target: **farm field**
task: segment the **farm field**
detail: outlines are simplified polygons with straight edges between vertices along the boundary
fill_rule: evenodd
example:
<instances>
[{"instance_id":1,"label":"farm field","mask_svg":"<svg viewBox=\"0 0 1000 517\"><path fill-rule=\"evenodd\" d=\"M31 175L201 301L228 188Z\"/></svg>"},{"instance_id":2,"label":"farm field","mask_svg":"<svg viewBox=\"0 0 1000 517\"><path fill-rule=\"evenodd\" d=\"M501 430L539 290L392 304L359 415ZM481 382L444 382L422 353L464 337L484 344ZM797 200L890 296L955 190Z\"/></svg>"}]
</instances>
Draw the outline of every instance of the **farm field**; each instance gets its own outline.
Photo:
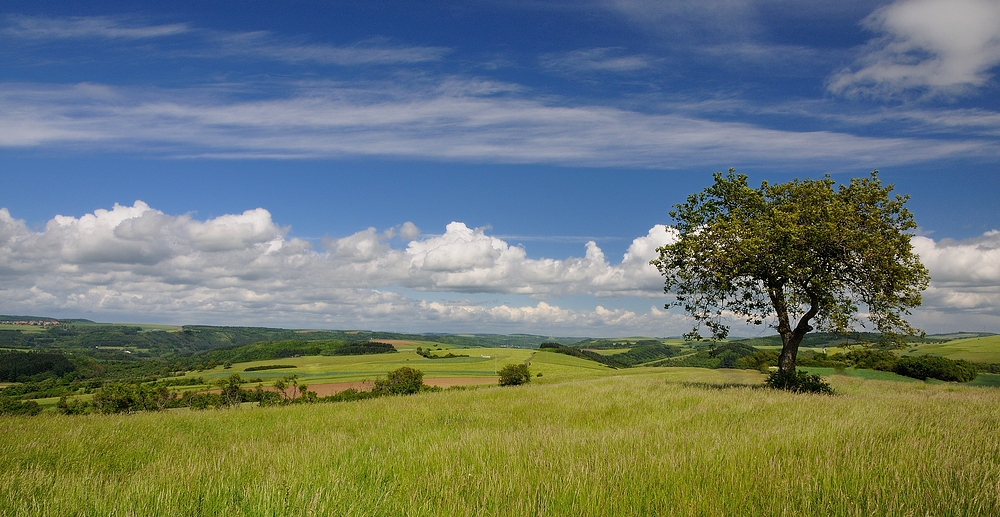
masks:
<instances>
[{"instance_id":1,"label":"farm field","mask_svg":"<svg viewBox=\"0 0 1000 517\"><path fill-rule=\"evenodd\" d=\"M1 419L0 515L691 515L995 515L1000 513L1000 390L941 384L891 382L839 375L830 376L837 396L801 395L747 387L763 380L757 372L674 368L640 368L578 380L439 392L345 403L114 415L14 417Z\"/></svg>"}]
</instances>

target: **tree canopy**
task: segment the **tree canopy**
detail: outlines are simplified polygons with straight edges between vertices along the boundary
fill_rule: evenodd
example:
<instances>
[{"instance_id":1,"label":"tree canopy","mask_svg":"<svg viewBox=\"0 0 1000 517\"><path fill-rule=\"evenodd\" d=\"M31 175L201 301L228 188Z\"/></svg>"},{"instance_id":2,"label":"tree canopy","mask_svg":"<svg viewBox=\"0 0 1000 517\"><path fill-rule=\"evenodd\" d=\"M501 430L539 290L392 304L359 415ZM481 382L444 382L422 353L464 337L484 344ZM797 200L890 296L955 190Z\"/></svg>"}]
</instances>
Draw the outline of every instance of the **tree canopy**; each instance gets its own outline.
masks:
<instances>
[{"instance_id":1,"label":"tree canopy","mask_svg":"<svg viewBox=\"0 0 1000 517\"><path fill-rule=\"evenodd\" d=\"M730 169L729 174L715 173L714 184L677 205L671 212L676 241L658 248L659 257L650 262L665 276L665 291L676 296L666 307L680 306L697 321L689 336L700 340L699 329L707 326L716 340L728 336L730 318L744 319L748 324L770 324L783 338L779 366L783 371L794 370L799 343L814 328L844 333L869 324L891 339L918 333L906 320L911 308L921 305L921 291L927 287L929 274L912 250L909 231L917 226L905 204L909 196L891 195L893 185L883 186L875 170L869 177L852 179L848 185L838 185L828 176L818 180L796 180L779 184L762 183L758 189L748 186L747 177Z\"/></svg>"}]
</instances>

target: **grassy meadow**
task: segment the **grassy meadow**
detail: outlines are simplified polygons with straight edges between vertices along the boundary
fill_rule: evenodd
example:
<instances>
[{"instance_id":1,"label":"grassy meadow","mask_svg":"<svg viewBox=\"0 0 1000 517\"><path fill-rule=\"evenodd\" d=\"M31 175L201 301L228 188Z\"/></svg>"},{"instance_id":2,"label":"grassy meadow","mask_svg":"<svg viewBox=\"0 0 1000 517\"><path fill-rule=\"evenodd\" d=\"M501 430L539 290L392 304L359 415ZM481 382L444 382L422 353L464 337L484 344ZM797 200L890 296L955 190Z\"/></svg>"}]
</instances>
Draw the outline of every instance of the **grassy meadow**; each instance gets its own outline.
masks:
<instances>
[{"instance_id":1,"label":"grassy meadow","mask_svg":"<svg viewBox=\"0 0 1000 517\"><path fill-rule=\"evenodd\" d=\"M266 384L288 375L298 375L301 382L312 384L373 380L393 370L405 366L416 368L424 372L425 379L446 378L480 378L496 383L496 369L506 364L529 362L533 376L542 372L542 378L532 379L544 383L612 374L613 370L595 362L565 355L528 349L508 348L451 348L434 343L426 344L442 347L431 352L439 356L448 353L469 356L463 357L428 359L417 354L415 350L420 344L397 344L398 353L355 356L307 356L238 363L228 370L221 366L201 372L188 372L185 377L201 377L209 382L225 378L236 372L245 378L262 378ZM244 372L246 369L270 365L292 365L296 368Z\"/></svg>"},{"instance_id":2,"label":"grassy meadow","mask_svg":"<svg viewBox=\"0 0 1000 517\"><path fill-rule=\"evenodd\" d=\"M921 344L907 349L905 355L933 355L940 356L955 360L963 360L980 363L1000 363L1000 335L992 335L953 340L943 343L935 343Z\"/></svg>"},{"instance_id":3,"label":"grassy meadow","mask_svg":"<svg viewBox=\"0 0 1000 517\"><path fill-rule=\"evenodd\" d=\"M801 395L749 387L763 380L757 372L677 368L600 371L555 382L548 373L525 387L464 389L344 403L113 415L0 417L0 514L15 516L54 515L428 515L1000 515L1000 390L918 382L897 382L831 375L837 396ZM558 377L560 364L543 362L537 352L532 364Z\"/></svg>"}]
</instances>

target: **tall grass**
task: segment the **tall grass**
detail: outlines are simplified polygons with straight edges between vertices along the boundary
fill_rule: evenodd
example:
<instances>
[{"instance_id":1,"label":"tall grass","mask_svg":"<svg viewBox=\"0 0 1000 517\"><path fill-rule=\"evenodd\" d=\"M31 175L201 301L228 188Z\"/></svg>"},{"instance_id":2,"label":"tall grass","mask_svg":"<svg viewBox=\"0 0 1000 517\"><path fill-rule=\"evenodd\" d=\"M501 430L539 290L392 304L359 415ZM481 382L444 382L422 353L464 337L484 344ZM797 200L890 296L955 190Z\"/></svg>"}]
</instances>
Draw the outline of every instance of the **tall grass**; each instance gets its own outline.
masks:
<instances>
[{"instance_id":1,"label":"tall grass","mask_svg":"<svg viewBox=\"0 0 1000 517\"><path fill-rule=\"evenodd\" d=\"M544 385L452 391L338 404L115 416L0 418L0 515L429 515L1000 515L1000 390L833 377L837 396L800 395L712 383L757 380L751 373L671 370Z\"/></svg>"}]
</instances>

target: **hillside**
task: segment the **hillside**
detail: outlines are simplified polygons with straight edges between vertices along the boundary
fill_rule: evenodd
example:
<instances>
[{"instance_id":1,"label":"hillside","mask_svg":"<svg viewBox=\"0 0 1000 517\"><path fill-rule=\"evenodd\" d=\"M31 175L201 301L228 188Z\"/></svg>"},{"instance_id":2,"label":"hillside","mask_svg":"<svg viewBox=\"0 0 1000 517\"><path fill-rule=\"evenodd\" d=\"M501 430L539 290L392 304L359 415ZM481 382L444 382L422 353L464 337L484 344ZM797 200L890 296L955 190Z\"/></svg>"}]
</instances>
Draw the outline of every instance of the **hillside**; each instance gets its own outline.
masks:
<instances>
[{"instance_id":1,"label":"hillside","mask_svg":"<svg viewBox=\"0 0 1000 517\"><path fill-rule=\"evenodd\" d=\"M0 471L0 512L28 517L50 515L408 515L412 516L717 515L999 515L1000 441L996 440L1000 392L961 386L903 383L833 376L837 396L809 396L752 388L763 377L757 372L673 368L617 370L607 374L511 388L489 387L340 403L203 411L184 410L94 417L0 418L5 468ZM558 353L547 356L576 360Z\"/></svg>"}]
</instances>

